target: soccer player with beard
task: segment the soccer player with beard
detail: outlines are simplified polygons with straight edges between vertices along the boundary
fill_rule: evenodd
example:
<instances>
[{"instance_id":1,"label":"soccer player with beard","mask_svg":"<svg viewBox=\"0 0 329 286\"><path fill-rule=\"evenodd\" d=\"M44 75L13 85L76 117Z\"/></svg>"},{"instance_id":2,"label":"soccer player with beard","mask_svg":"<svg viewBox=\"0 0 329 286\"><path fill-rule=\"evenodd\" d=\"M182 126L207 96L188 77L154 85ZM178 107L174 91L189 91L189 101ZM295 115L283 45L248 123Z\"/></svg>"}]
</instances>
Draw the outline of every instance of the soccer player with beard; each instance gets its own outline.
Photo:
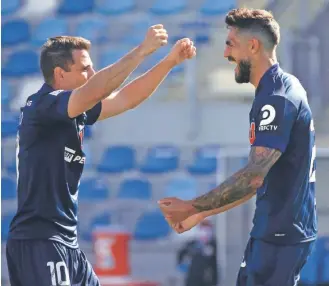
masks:
<instances>
[{"instance_id":1,"label":"soccer player with beard","mask_svg":"<svg viewBox=\"0 0 329 286\"><path fill-rule=\"evenodd\" d=\"M170 225L179 233L189 230L206 217L224 212L245 202L256 195L257 199L253 225L238 276L236 286L290 286L297 285L300 272L311 252L317 232L315 189L315 134L312 115L308 102L306 92L297 78L281 69L276 59L276 49L280 39L279 25L268 11L242 8L230 11L225 18L229 30L224 55L229 61L236 63L235 78L237 83L252 83L255 87L255 96L250 113L250 133L249 137L251 146L248 162L245 166L208 193L189 201L185 201L175 198L166 198L159 201L159 205Z\"/></svg>"}]
</instances>

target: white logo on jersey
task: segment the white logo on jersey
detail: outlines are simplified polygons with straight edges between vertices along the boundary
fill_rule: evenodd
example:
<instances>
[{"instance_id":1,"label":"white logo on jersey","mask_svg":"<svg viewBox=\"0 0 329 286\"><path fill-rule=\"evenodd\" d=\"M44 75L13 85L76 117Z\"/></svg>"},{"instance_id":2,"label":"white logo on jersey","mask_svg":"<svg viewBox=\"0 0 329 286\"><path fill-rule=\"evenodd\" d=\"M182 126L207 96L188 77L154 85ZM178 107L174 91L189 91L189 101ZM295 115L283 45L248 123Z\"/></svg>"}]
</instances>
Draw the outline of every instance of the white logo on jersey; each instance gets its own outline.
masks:
<instances>
[{"instance_id":1,"label":"white logo on jersey","mask_svg":"<svg viewBox=\"0 0 329 286\"><path fill-rule=\"evenodd\" d=\"M277 130L278 126L276 125L270 125L273 121L274 120L276 115L276 111L273 106L269 105L266 105L261 108L262 113L262 119L260 123L259 130L260 131L273 131Z\"/></svg>"},{"instance_id":2,"label":"white logo on jersey","mask_svg":"<svg viewBox=\"0 0 329 286\"><path fill-rule=\"evenodd\" d=\"M49 94L57 96L58 94L64 91L65 90L56 90L50 93Z\"/></svg>"},{"instance_id":3,"label":"white logo on jersey","mask_svg":"<svg viewBox=\"0 0 329 286\"><path fill-rule=\"evenodd\" d=\"M64 156L64 160L69 163L77 161L81 164L84 164L85 162L85 157L82 157L78 155L75 156L76 151L67 147L65 147Z\"/></svg>"}]
</instances>

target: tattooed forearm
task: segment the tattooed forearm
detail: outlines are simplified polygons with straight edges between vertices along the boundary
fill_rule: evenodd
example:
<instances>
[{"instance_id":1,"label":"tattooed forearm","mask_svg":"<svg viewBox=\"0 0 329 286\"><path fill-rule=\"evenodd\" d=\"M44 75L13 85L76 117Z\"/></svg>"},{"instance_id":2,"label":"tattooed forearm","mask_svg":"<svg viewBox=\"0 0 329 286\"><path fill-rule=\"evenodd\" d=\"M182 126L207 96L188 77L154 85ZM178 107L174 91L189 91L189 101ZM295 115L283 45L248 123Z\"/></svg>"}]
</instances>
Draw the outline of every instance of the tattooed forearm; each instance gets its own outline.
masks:
<instances>
[{"instance_id":1,"label":"tattooed forearm","mask_svg":"<svg viewBox=\"0 0 329 286\"><path fill-rule=\"evenodd\" d=\"M242 169L226 180L216 188L208 193L197 198L193 201L193 205L199 212L217 209L242 199L249 195L256 193L257 188L261 186L265 177L271 168L281 155L281 151L263 147L252 147L251 151L250 151L248 164Z\"/></svg>"}]
</instances>

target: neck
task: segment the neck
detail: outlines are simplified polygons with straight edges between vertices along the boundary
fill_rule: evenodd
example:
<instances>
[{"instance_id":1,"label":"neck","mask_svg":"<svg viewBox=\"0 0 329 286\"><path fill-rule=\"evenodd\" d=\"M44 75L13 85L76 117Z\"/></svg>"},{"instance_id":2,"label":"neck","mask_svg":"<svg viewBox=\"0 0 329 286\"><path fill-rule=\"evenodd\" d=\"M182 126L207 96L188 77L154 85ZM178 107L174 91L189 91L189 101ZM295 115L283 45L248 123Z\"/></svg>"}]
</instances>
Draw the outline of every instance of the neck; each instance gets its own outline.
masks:
<instances>
[{"instance_id":1,"label":"neck","mask_svg":"<svg viewBox=\"0 0 329 286\"><path fill-rule=\"evenodd\" d=\"M251 73L251 77L250 82L256 88L257 88L261 79L267 70L272 66L277 63L277 60L275 55L271 55L270 58L267 54L266 56L261 57L257 62L252 69Z\"/></svg>"}]
</instances>

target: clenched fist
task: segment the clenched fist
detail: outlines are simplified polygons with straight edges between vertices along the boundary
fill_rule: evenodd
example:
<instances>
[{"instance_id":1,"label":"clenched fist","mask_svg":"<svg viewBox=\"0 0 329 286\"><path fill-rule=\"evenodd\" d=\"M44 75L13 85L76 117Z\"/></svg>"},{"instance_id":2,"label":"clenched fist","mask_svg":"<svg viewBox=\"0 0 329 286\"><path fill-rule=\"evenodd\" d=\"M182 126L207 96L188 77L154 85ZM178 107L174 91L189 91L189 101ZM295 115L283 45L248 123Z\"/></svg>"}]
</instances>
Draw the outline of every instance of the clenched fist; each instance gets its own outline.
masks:
<instances>
[{"instance_id":1,"label":"clenched fist","mask_svg":"<svg viewBox=\"0 0 329 286\"><path fill-rule=\"evenodd\" d=\"M180 64L182 62L187 59L190 59L196 56L196 48L194 45L193 41L188 38L184 38L182 39L177 41L176 43L171 50L167 57L168 60L172 61L176 65Z\"/></svg>"},{"instance_id":2,"label":"clenched fist","mask_svg":"<svg viewBox=\"0 0 329 286\"><path fill-rule=\"evenodd\" d=\"M148 30L144 40L140 47L141 50L143 55L146 56L152 53L162 46L166 45L168 42L168 35L162 24L156 24L158 25L151 26Z\"/></svg>"}]
</instances>

